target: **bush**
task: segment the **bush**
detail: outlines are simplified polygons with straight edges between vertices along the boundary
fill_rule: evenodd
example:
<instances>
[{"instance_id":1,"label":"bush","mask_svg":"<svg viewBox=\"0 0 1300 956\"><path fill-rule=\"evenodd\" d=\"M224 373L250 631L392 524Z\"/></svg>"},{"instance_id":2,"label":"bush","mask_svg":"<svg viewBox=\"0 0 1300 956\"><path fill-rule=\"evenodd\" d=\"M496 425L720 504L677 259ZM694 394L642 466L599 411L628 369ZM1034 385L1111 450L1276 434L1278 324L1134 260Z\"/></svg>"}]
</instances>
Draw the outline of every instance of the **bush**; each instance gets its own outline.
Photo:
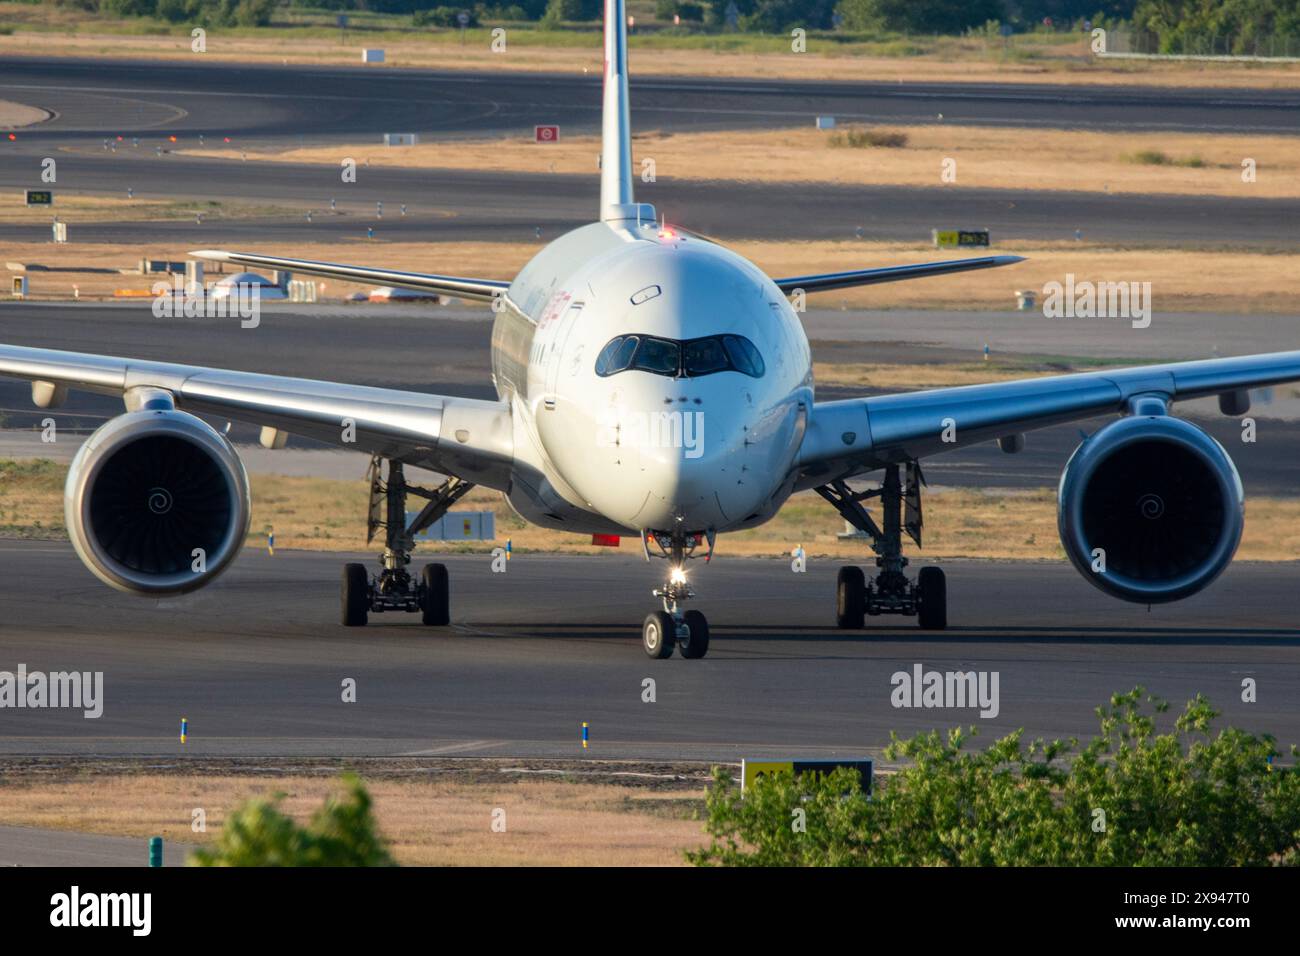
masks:
<instances>
[{"instance_id":1,"label":"bush","mask_svg":"<svg viewBox=\"0 0 1300 956\"><path fill-rule=\"evenodd\" d=\"M343 780L347 792L341 797L330 797L314 815L307 827L302 827L278 809L283 794L271 798L251 800L232 813L214 846L196 850L188 861L194 866L395 866L377 829L371 810L371 798L356 776L347 775Z\"/></svg>"},{"instance_id":2,"label":"bush","mask_svg":"<svg viewBox=\"0 0 1300 956\"><path fill-rule=\"evenodd\" d=\"M1152 149L1146 149L1124 157L1131 163L1142 165L1167 165L1194 168L1202 168L1207 165L1201 157L1196 155L1183 158L1175 158L1160 150Z\"/></svg>"},{"instance_id":3,"label":"bush","mask_svg":"<svg viewBox=\"0 0 1300 956\"><path fill-rule=\"evenodd\" d=\"M656 0L655 15L659 21L671 22L674 16L679 16L683 22L702 22L704 18L704 8L703 4L682 0Z\"/></svg>"},{"instance_id":4,"label":"bush","mask_svg":"<svg viewBox=\"0 0 1300 956\"><path fill-rule=\"evenodd\" d=\"M830 147L843 147L860 148L871 147L900 148L906 146L908 139L907 134L900 131L880 130L871 130L856 128L852 128L833 133L828 140Z\"/></svg>"},{"instance_id":5,"label":"bush","mask_svg":"<svg viewBox=\"0 0 1300 956\"><path fill-rule=\"evenodd\" d=\"M266 26L271 22L271 18L276 6L276 0L240 0L233 13L233 21L240 26Z\"/></svg>"},{"instance_id":6,"label":"bush","mask_svg":"<svg viewBox=\"0 0 1300 956\"><path fill-rule=\"evenodd\" d=\"M819 30L831 28L836 0L758 0L752 13L741 17L740 24L742 30L770 33L783 33L797 27L807 30Z\"/></svg>"},{"instance_id":7,"label":"bush","mask_svg":"<svg viewBox=\"0 0 1300 956\"><path fill-rule=\"evenodd\" d=\"M549 0L543 20L551 24L562 22L582 22L602 19L603 13L603 5L601 0Z\"/></svg>"},{"instance_id":8,"label":"bush","mask_svg":"<svg viewBox=\"0 0 1300 956\"><path fill-rule=\"evenodd\" d=\"M469 17L466 27L477 27L479 23L476 11L471 9L446 6L440 6L425 10L417 11L413 17L414 26L460 27L459 16L462 12L468 13Z\"/></svg>"},{"instance_id":9,"label":"bush","mask_svg":"<svg viewBox=\"0 0 1300 956\"><path fill-rule=\"evenodd\" d=\"M788 774L763 777L742 798L727 772L717 769L707 797L709 846L686 854L697 865L907 865L1200 866L1300 865L1300 770L1272 766L1278 753L1273 738L1228 728L1210 736L1216 713L1201 695L1189 702L1170 733L1158 734L1145 702L1161 714L1168 708L1138 688L1097 709L1101 731L1067 763L1061 755L1075 750L1077 741L1023 744L1020 731L1003 738L981 753L964 750L968 737L960 731L921 733L906 741L893 738L885 757L911 761L867 797L851 770L794 779ZM806 832L798 832L791 822L797 809L806 811Z\"/></svg>"},{"instance_id":10,"label":"bush","mask_svg":"<svg viewBox=\"0 0 1300 956\"><path fill-rule=\"evenodd\" d=\"M993 20L1000 20L1006 15L1000 0L840 0L837 9L847 29L858 31L892 31L910 33L946 34L955 35Z\"/></svg>"}]
</instances>

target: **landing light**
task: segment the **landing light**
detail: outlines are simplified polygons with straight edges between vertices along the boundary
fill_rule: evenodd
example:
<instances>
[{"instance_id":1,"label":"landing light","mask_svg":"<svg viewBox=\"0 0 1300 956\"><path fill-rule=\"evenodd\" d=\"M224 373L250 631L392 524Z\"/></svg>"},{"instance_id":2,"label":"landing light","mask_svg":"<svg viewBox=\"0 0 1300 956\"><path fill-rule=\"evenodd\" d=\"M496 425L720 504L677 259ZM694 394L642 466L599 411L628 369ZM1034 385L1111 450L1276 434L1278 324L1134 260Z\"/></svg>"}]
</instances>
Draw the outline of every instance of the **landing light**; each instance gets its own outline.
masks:
<instances>
[{"instance_id":1,"label":"landing light","mask_svg":"<svg viewBox=\"0 0 1300 956\"><path fill-rule=\"evenodd\" d=\"M670 575L670 583L674 585L686 584L686 573L682 568L678 567L671 570Z\"/></svg>"}]
</instances>

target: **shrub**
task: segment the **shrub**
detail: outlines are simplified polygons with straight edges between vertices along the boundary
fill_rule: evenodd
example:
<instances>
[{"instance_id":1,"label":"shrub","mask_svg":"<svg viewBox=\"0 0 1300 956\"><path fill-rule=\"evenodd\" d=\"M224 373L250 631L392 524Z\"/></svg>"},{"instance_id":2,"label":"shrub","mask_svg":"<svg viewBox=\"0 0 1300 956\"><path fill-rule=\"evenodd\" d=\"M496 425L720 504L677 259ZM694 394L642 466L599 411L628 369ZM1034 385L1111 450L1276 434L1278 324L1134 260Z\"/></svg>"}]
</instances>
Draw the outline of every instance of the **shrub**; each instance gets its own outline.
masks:
<instances>
[{"instance_id":1,"label":"shrub","mask_svg":"<svg viewBox=\"0 0 1300 956\"><path fill-rule=\"evenodd\" d=\"M829 146L839 148L843 147L856 148L879 147L888 148L900 148L906 146L908 136L901 131L854 129L834 132L827 141Z\"/></svg>"},{"instance_id":2,"label":"shrub","mask_svg":"<svg viewBox=\"0 0 1300 956\"><path fill-rule=\"evenodd\" d=\"M1195 156L1180 158L1173 158L1161 150L1147 149L1125 157L1130 162L1143 165L1169 165L1193 168L1202 168L1207 165L1201 157Z\"/></svg>"},{"instance_id":3,"label":"shrub","mask_svg":"<svg viewBox=\"0 0 1300 956\"><path fill-rule=\"evenodd\" d=\"M1189 702L1169 733L1157 734L1148 703L1160 714L1168 708L1138 688L1097 709L1101 732L1079 751L1075 740L1023 744L1021 731L1008 735L980 753L964 749L969 736L959 731L920 733L908 740L893 738L885 756L910 761L867 797L850 770L793 779L789 774L763 777L741 796L728 773L717 769L707 796L709 845L686 855L697 865L925 865L1196 866L1300 865L1300 770L1272 765L1278 753L1273 738L1229 728L1210 735L1217 714L1200 694ZM797 809L804 810L806 832L798 832L792 824Z\"/></svg>"},{"instance_id":4,"label":"shrub","mask_svg":"<svg viewBox=\"0 0 1300 956\"><path fill-rule=\"evenodd\" d=\"M691 2L687 0L656 0L655 15L658 20L671 22L675 14L684 22L702 22L704 18L704 7L701 3Z\"/></svg>"},{"instance_id":5,"label":"shrub","mask_svg":"<svg viewBox=\"0 0 1300 956\"><path fill-rule=\"evenodd\" d=\"M283 795L249 801L232 813L213 847L197 849L190 857L190 864L197 866L388 866L395 865L377 828L371 809L370 795L355 776L344 776L345 795L331 797L313 816L308 826L302 827L278 809Z\"/></svg>"},{"instance_id":6,"label":"shrub","mask_svg":"<svg viewBox=\"0 0 1300 956\"><path fill-rule=\"evenodd\" d=\"M447 6L439 6L430 9L418 11L413 15L413 22L415 26L433 26L450 28L455 27L460 28L459 15L463 12L467 13L469 17L466 27L477 27L479 23L476 11L472 9Z\"/></svg>"},{"instance_id":7,"label":"shrub","mask_svg":"<svg viewBox=\"0 0 1300 956\"><path fill-rule=\"evenodd\" d=\"M550 24L555 24L561 22L573 22L599 20L603 14L603 6L600 0L549 0L543 20Z\"/></svg>"}]
</instances>

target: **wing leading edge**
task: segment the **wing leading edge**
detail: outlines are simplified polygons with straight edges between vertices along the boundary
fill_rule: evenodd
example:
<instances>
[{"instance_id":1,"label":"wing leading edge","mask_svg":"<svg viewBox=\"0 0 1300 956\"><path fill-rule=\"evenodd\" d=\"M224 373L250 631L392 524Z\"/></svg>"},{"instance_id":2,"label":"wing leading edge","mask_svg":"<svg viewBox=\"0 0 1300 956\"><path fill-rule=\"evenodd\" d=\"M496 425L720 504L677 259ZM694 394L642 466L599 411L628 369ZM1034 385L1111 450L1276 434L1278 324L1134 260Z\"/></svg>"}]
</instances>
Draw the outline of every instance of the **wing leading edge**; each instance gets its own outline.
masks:
<instances>
[{"instance_id":1,"label":"wing leading edge","mask_svg":"<svg viewBox=\"0 0 1300 956\"><path fill-rule=\"evenodd\" d=\"M1172 402L1225 394L1300 380L1300 350L1229 358L1136 367L989 384L937 389L815 404L797 463L799 488L807 488L901 462L1052 425L1126 411L1132 398L1155 395Z\"/></svg>"},{"instance_id":2,"label":"wing leading edge","mask_svg":"<svg viewBox=\"0 0 1300 956\"><path fill-rule=\"evenodd\" d=\"M427 274L250 253L233 252L218 250L200 250L189 253L194 257L217 262L227 262L238 265L290 271L339 279L412 289L480 301L489 301L509 288L509 281Z\"/></svg>"},{"instance_id":3,"label":"wing leading edge","mask_svg":"<svg viewBox=\"0 0 1300 956\"><path fill-rule=\"evenodd\" d=\"M800 288L807 293L817 292L920 278L1005 266L1024 261L1024 257L1009 255L1001 255L930 263L910 264L834 273L807 275L773 280L783 293L789 294Z\"/></svg>"},{"instance_id":4,"label":"wing leading edge","mask_svg":"<svg viewBox=\"0 0 1300 956\"><path fill-rule=\"evenodd\" d=\"M159 388L171 393L178 408L275 428L345 448L380 455L455 476L501 491L507 487L513 456L513 430L509 405L505 403L279 376L63 351L0 345L0 375L33 381L33 394L51 395L58 389L73 388L128 398L135 388Z\"/></svg>"}]
</instances>

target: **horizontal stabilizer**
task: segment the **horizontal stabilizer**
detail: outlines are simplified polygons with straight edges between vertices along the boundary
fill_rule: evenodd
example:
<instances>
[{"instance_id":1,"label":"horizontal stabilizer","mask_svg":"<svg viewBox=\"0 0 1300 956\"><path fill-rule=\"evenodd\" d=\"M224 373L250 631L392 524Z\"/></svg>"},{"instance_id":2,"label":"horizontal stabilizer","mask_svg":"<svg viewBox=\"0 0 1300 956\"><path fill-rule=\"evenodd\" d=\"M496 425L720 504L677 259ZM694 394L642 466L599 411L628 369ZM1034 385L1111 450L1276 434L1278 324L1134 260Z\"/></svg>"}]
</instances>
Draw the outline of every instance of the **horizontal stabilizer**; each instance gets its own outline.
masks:
<instances>
[{"instance_id":1,"label":"horizontal stabilizer","mask_svg":"<svg viewBox=\"0 0 1300 956\"><path fill-rule=\"evenodd\" d=\"M199 250L189 253L195 257L211 261L228 262L232 264L335 278L343 280L435 292L441 295L476 300L489 300L508 289L510 283L505 281L427 274L265 255L214 250Z\"/></svg>"},{"instance_id":2,"label":"horizontal stabilizer","mask_svg":"<svg viewBox=\"0 0 1300 956\"><path fill-rule=\"evenodd\" d=\"M1009 255L1001 255L948 261L884 267L844 272L801 276L774 280L781 291L788 294L800 288L808 293L941 275L1008 265L1023 261L1024 257Z\"/></svg>"}]
</instances>

